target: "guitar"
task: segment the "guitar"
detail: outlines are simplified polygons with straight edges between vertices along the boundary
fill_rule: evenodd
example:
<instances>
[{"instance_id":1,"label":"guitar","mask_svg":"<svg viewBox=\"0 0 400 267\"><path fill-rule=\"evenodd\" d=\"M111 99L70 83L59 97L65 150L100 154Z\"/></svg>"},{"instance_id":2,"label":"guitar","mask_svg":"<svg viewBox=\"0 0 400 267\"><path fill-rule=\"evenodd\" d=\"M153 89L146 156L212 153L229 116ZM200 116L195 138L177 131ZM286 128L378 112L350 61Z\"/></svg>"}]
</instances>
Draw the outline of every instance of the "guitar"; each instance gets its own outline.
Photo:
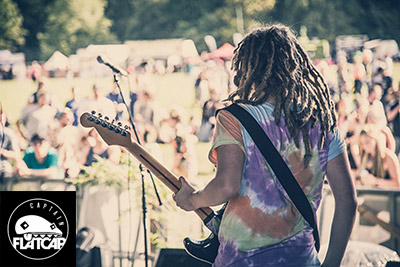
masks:
<instances>
[{"instance_id":1,"label":"guitar","mask_svg":"<svg viewBox=\"0 0 400 267\"><path fill-rule=\"evenodd\" d=\"M92 113L85 113L80 116L80 122L83 127L87 128L91 127L95 128L104 141L109 145L116 145L121 146L128 150L133 156L149 170L165 185L174 193L177 193L181 187L181 183L176 175L171 172L150 154L139 144L132 140L129 126L122 127L122 123L118 122L116 125L113 120L111 123L108 118L104 117L100 114L96 115L96 111L92 111ZM184 246L189 255L195 258L210 264L214 262L219 245L218 238L212 234L207 239L200 241L195 241L189 238L184 238ZM216 214L210 207L203 207L194 211L200 218L206 225Z\"/></svg>"}]
</instances>

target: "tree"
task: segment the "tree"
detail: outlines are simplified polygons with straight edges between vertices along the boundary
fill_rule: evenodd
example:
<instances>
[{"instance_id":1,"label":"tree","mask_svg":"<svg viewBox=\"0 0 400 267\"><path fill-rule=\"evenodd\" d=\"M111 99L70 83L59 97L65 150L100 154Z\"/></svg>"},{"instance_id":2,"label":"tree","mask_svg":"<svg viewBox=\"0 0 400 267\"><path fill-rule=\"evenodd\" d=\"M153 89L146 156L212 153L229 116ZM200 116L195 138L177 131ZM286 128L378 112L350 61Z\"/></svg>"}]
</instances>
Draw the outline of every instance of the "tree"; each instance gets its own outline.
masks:
<instances>
[{"instance_id":1,"label":"tree","mask_svg":"<svg viewBox=\"0 0 400 267\"><path fill-rule=\"evenodd\" d=\"M110 29L111 32L116 35L121 42L129 39L128 37L130 29L127 25L127 22L134 12L133 1L129 0L108 0L105 9L104 13L106 17L110 19L112 22Z\"/></svg>"},{"instance_id":2,"label":"tree","mask_svg":"<svg viewBox=\"0 0 400 267\"><path fill-rule=\"evenodd\" d=\"M16 4L10 0L0 0L0 49L7 49L11 51L15 51L24 44L24 38L26 31L22 27L22 21L23 19L18 8Z\"/></svg>"},{"instance_id":3,"label":"tree","mask_svg":"<svg viewBox=\"0 0 400 267\"><path fill-rule=\"evenodd\" d=\"M400 43L400 6L397 0L336 0L332 1L314 0L212 0L205 1L187 0L73 0L0 0L0 33L1 47L11 47L13 51L19 49L25 52L28 61L35 59L45 59L56 50L69 54L73 53L79 48L91 44L112 43L118 41L141 39L192 38L200 51L208 48L203 39L205 35L214 35L218 45L228 42L232 43L232 35L238 31L242 31L237 22L244 24L244 32L248 32L253 26L279 22L290 26L299 33L301 26L306 26L310 37L314 36L334 42L337 35L358 34L367 34L371 39L378 38L395 39ZM26 28L25 44L23 44L24 30ZM13 3L17 3L20 14ZM243 21L239 15L243 13Z\"/></svg>"},{"instance_id":4,"label":"tree","mask_svg":"<svg viewBox=\"0 0 400 267\"><path fill-rule=\"evenodd\" d=\"M400 20L396 19L400 16L400 6L397 0L383 0L379 1L369 0L338 0L334 1L314 0L304 0L300 1L294 0L281 0L276 3L271 11L264 12L263 16L263 20L271 19L275 22L280 22L290 26L298 32L303 25L307 27L309 35L325 39L333 43L338 35L367 34L371 39L378 38L386 38L395 39L400 43Z\"/></svg>"},{"instance_id":5,"label":"tree","mask_svg":"<svg viewBox=\"0 0 400 267\"><path fill-rule=\"evenodd\" d=\"M116 43L116 37L108 31L112 23L108 19L104 17L104 6L105 4L103 0L94 0L90 1L80 0L56 0L54 3L46 8L50 10L44 32L37 34L40 41L41 55L41 59L47 59L57 50L67 55L75 53L77 49L86 47L90 44L99 44Z\"/></svg>"},{"instance_id":6,"label":"tree","mask_svg":"<svg viewBox=\"0 0 400 267\"><path fill-rule=\"evenodd\" d=\"M219 45L228 42L232 43L232 35L237 31L236 18L236 7L241 5L246 13L255 14L261 9L269 9L273 7L274 1L270 0L266 1L262 0L219 0L199 1L177 0L108 0L105 15L113 21L112 31L118 36L120 41L139 39L187 38L194 40L199 50L205 50L206 46L203 39L205 35L213 35Z\"/></svg>"},{"instance_id":7,"label":"tree","mask_svg":"<svg viewBox=\"0 0 400 267\"><path fill-rule=\"evenodd\" d=\"M234 5L223 5L219 3L214 3L214 5L209 4L209 5L202 8L204 10L198 9L197 14L194 12L186 12L189 14L194 14L193 18L178 21L177 26L174 32L176 36L192 39L196 44L199 51L208 50L203 38L207 35L212 35L216 40L218 46L219 46L226 42L233 43L232 37L236 30L235 17L234 19L235 9ZM197 25L194 28L193 25Z\"/></svg>"},{"instance_id":8,"label":"tree","mask_svg":"<svg viewBox=\"0 0 400 267\"><path fill-rule=\"evenodd\" d=\"M55 0L13 0L18 6L21 13L23 17L23 28L26 30L25 43L20 49L25 53L26 60L29 61L39 59L40 55L40 42L38 39L38 34L44 31L47 24L48 13L52 11L45 7L53 5L52 4Z\"/></svg>"},{"instance_id":9,"label":"tree","mask_svg":"<svg viewBox=\"0 0 400 267\"><path fill-rule=\"evenodd\" d=\"M353 22L362 33L366 33L372 39L378 38L387 39L395 39L400 43L400 20L398 19L400 16L400 5L399 1L395 0L383 0L379 1L367 0L363 1L357 0L359 6L359 10L356 11L357 16L352 16ZM361 19L357 21L356 17L360 17Z\"/></svg>"}]
</instances>

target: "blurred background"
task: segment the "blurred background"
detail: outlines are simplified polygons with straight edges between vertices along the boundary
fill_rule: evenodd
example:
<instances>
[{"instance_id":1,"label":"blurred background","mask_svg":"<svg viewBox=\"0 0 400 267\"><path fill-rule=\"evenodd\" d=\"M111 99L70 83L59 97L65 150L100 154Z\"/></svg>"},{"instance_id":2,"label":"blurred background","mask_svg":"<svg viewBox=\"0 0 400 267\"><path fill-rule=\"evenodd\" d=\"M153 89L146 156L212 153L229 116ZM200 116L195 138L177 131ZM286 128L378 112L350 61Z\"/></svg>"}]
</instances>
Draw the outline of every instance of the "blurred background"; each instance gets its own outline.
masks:
<instances>
[{"instance_id":1,"label":"blurred background","mask_svg":"<svg viewBox=\"0 0 400 267\"><path fill-rule=\"evenodd\" d=\"M290 26L328 84L337 109L339 128L345 138L360 204L355 230L343 264L349 266L384 266L389 260L399 260L400 244L400 114L400 55L398 45L400 38L400 2L396 0L331 0L212 0L208 1L174 0L0 0L0 111L1 125L0 138L0 190L72 190L77 192L77 249L86 255L78 265L83 266L89 256L97 257L92 248L99 249L103 262L96 265L109 266L144 266L142 178L138 163L123 147L107 145L96 131L81 127L79 120L81 114L95 110L95 116L128 125L132 116L138 135L138 140L152 155L177 176L183 175L198 188L204 185L214 176L214 166L207 160L215 121L214 112L226 104L222 101L235 89L231 64L234 49L246 33L256 27L276 23ZM161 266L159 254L188 260L181 243L185 236L202 239L210 233L195 214L183 212L175 207L169 189L153 176L162 204L157 198L151 177L146 172L143 177L146 195L149 264ZM319 222L322 244L327 244L334 205L327 185L319 213ZM382 163L386 177L376 170L366 170L366 159ZM111 69L97 60L99 55L108 63L124 71L127 75L114 75ZM389 167L384 158L396 158L396 163Z\"/></svg>"}]
</instances>

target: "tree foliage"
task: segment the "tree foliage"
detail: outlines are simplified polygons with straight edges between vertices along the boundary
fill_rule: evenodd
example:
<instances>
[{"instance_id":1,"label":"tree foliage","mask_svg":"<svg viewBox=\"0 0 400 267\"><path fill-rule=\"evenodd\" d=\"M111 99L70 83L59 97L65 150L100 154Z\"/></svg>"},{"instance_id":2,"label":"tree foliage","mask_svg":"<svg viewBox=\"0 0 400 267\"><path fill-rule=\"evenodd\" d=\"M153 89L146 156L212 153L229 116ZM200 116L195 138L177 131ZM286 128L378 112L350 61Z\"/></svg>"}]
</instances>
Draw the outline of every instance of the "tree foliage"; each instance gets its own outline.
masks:
<instances>
[{"instance_id":1,"label":"tree foliage","mask_svg":"<svg viewBox=\"0 0 400 267\"><path fill-rule=\"evenodd\" d=\"M86 47L90 44L96 44L115 43L117 39L109 30L112 24L110 20L104 16L105 0L93 0L89 1L81 0L32 0L28 1L22 0L15 0L22 13L24 20L23 27L27 30L26 43L22 49L25 53L28 61L35 59L46 60L57 50L67 55L75 53L78 48Z\"/></svg>"},{"instance_id":2,"label":"tree foliage","mask_svg":"<svg viewBox=\"0 0 400 267\"><path fill-rule=\"evenodd\" d=\"M27 31L25 38L25 44L20 48L25 54L27 61L39 59L40 55L40 42L38 38L38 34L45 31L45 26L47 23L47 19L49 14L52 10L45 7L51 6L56 0L13 0L17 4L23 18L23 28ZM0 20L0 25L2 22Z\"/></svg>"},{"instance_id":3,"label":"tree foliage","mask_svg":"<svg viewBox=\"0 0 400 267\"><path fill-rule=\"evenodd\" d=\"M108 0L105 15L113 21L112 31L118 36L121 41L140 39L186 38L193 39L200 50L207 49L203 40L205 35L213 35L219 45L228 42L232 43L232 37L234 33L238 31L236 23L236 7L242 7L244 11L253 16L259 13L260 10L270 10L273 6L274 0L220 0L198 1L176 0Z\"/></svg>"},{"instance_id":4,"label":"tree foliage","mask_svg":"<svg viewBox=\"0 0 400 267\"><path fill-rule=\"evenodd\" d=\"M299 31L302 25L307 27L309 35L325 39L331 42L335 41L336 36L341 35L362 34L366 34L372 39L378 38L395 39L400 42L400 21L398 17L400 14L400 5L398 1L394 0L383 0L379 1L369 0L337 0L333 1L315 0L282 0L277 2L271 12L264 13L264 19L268 17L272 17L274 22L280 22L292 26L295 30Z\"/></svg>"},{"instance_id":5,"label":"tree foliage","mask_svg":"<svg viewBox=\"0 0 400 267\"><path fill-rule=\"evenodd\" d=\"M110 34L109 30L111 23L108 19L104 17L104 0L93 0L89 1L81 0L57 0L48 8L53 10L48 17L44 32L38 35L40 42L42 55L41 56L42 59L48 59L54 51L58 50L67 55L75 53L78 48L86 47L90 44L98 44L115 43L116 39L114 35Z\"/></svg>"},{"instance_id":6,"label":"tree foliage","mask_svg":"<svg viewBox=\"0 0 400 267\"><path fill-rule=\"evenodd\" d=\"M16 51L18 47L24 44L24 39L25 31L22 27L22 16L16 4L10 0L0 0L0 21L3 21L0 24L0 49L7 49L12 51Z\"/></svg>"},{"instance_id":7,"label":"tree foliage","mask_svg":"<svg viewBox=\"0 0 400 267\"><path fill-rule=\"evenodd\" d=\"M46 59L55 49L67 54L75 53L77 49L92 44L111 43L119 41L146 39L181 38L192 38L200 51L207 49L204 39L205 34L215 36L218 46L226 42L233 43L232 36L235 32L248 32L253 26L279 22L290 26L297 32L302 26L306 26L310 37L314 36L328 40L332 43L338 35L357 34L366 34L371 38L395 39L400 43L400 5L397 0L334 0L330 1L316 0L212 0L205 1L185 0L58 0L0 0L0 38L2 47L8 47L12 50L20 50L26 53L28 60L37 59ZM21 14L23 18L23 23L21 28ZM19 12L14 3L18 4ZM24 44L24 29L26 32Z\"/></svg>"}]
</instances>

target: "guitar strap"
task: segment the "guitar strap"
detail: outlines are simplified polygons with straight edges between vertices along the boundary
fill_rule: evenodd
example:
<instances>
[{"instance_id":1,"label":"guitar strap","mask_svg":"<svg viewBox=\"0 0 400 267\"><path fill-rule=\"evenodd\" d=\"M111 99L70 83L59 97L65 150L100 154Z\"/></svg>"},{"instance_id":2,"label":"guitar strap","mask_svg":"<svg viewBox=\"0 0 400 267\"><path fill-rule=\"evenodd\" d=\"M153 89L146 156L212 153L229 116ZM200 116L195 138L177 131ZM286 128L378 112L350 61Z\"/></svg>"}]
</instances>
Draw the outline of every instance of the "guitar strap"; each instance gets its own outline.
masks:
<instances>
[{"instance_id":1,"label":"guitar strap","mask_svg":"<svg viewBox=\"0 0 400 267\"><path fill-rule=\"evenodd\" d=\"M283 187L298 210L313 229L313 234L315 242L315 247L318 253L320 246L318 230L311 206L306 196L289 168L282 158L281 156L264 131L252 115L243 108L236 104L223 108L233 114L241 123L247 131L274 172Z\"/></svg>"}]
</instances>

